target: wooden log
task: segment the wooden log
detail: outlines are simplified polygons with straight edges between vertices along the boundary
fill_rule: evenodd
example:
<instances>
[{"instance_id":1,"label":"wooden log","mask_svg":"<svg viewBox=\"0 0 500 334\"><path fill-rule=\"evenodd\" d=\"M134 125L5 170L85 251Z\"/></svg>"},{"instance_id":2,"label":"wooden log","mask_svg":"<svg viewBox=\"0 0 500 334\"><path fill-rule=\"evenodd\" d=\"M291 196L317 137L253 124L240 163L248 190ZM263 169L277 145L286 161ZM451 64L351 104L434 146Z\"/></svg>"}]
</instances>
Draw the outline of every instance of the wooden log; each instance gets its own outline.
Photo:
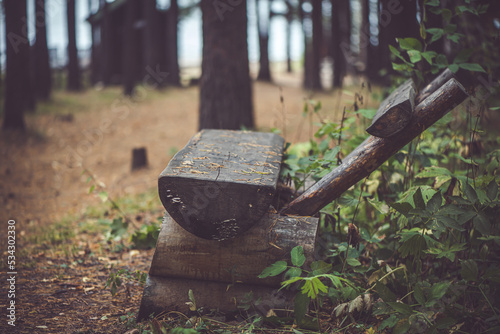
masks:
<instances>
[{"instance_id":1,"label":"wooden log","mask_svg":"<svg viewBox=\"0 0 500 334\"><path fill-rule=\"evenodd\" d=\"M303 247L307 263L313 262L317 229L318 219L311 217L284 217L277 214L267 214L255 225L243 235L221 242L202 239L191 234L182 228L166 213L164 219L158 239L149 274L152 276L217 281L229 284L236 282L280 287L281 276L262 279L257 277L264 269L279 260L289 260L292 248L299 245Z\"/></svg>"},{"instance_id":2,"label":"wooden log","mask_svg":"<svg viewBox=\"0 0 500 334\"><path fill-rule=\"evenodd\" d=\"M415 86L412 79L410 79L393 91L380 105L372 121L372 124L365 130L371 135L383 138L391 136L402 130L410 121L414 107L415 93Z\"/></svg>"},{"instance_id":3,"label":"wooden log","mask_svg":"<svg viewBox=\"0 0 500 334\"><path fill-rule=\"evenodd\" d=\"M337 198L349 188L368 175L413 139L455 107L466 99L468 95L461 84L456 79L451 79L417 106L413 114L412 121L404 130L389 138L381 138L370 136L344 159L341 165L328 174L281 210L280 214L292 214L308 216L313 215L325 206Z\"/></svg>"},{"instance_id":4,"label":"wooden log","mask_svg":"<svg viewBox=\"0 0 500 334\"><path fill-rule=\"evenodd\" d=\"M238 305L243 305L242 300L251 292L253 296L253 303L260 298L260 303L255 306L256 311L263 316L267 315L269 310L273 309L286 310L293 310L293 299L295 292L271 287L258 285L238 284L229 285L226 283L188 279L168 278L153 276L149 276L146 282L140 307L136 321L147 320L152 313L156 316L163 312L176 311L185 314L189 313L189 307L185 304L190 301L188 297L188 293L191 288L195 300L197 308L202 308L209 313L211 309L215 309L226 314L233 314L238 311Z\"/></svg>"},{"instance_id":5,"label":"wooden log","mask_svg":"<svg viewBox=\"0 0 500 334\"><path fill-rule=\"evenodd\" d=\"M447 68L440 74L429 84L422 89L418 94L415 99L415 105L419 104L423 101L429 96L433 93L445 83L449 81L450 79L454 78L454 74Z\"/></svg>"},{"instance_id":6,"label":"wooden log","mask_svg":"<svg viewBox=\"0 0 500 334\"><path fill-rule=\"evenodd\" d=\"M188 145L176 154L161 174L158 183L160 199L166 209L178 224L188 231L202 238L218 240L224 240L240 235L256 223L268 210L276 189L282 157L284 142L283 138L275 134L224 130L203 130L192 138Z\"/></svg>"}]
</instances>

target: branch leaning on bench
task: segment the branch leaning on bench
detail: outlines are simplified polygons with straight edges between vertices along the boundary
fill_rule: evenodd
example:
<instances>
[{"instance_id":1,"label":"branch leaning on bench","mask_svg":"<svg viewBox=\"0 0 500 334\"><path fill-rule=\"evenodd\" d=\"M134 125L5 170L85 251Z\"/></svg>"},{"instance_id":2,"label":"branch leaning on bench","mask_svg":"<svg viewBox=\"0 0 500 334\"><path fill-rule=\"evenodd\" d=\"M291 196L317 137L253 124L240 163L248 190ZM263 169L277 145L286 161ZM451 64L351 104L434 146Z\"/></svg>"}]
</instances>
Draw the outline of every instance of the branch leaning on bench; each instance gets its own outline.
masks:
<instances>
[{"instance_id":1,"label":"branch leaning on bench","mask_svg":"<svg viewBox=\"0 0 500 334\"><path fill-rule=\"evenodd\" d=\"M382 138L370 136L344 159L341 165L328 174L281 210L280 214L289 215L311 216L317 213L325 206L336 199L353 185L368 175L417 136L441 118L455 107L463 102L468 96L463 86L455 79L450 79L443 85L419 104L416 107L410 122L402 131L388 138ZM428 86L435 85L434 81Z\"/></svg>"}]
</instances>

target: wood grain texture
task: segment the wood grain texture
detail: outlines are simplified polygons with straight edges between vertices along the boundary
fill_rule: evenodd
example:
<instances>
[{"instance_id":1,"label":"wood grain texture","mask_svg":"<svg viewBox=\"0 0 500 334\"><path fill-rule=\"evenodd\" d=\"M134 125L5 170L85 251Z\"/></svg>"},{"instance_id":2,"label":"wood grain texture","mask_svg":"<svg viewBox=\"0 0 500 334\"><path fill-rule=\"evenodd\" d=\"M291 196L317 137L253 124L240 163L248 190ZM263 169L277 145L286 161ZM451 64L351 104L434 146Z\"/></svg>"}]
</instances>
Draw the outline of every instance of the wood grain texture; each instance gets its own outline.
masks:
<instances>
[{"instance_id":1,"label":"wood grain texture","mask_svg":"<svg viewBox=\"0 0 500 334\"><path fill-rule=\"evenodd\" d=\"M281 210L281 214L291 214L307 216L313 215L325 206L337 198L349 188L368 175L413 139L455 107L464 101L468 96L463 87L457 80L451 79L417 106L413 114L411 123L402 131L388 138L381 138L370 136L344 159L341 165L328 174Z\"/></svg>"},{"instance_id":2,"label":"wood grain texture","mask_svg":"<svg viewBox=\"0 0 500 334\"><path fill-rule=\"evenodd\" d=\"M383 138L390 137L403 129L410 121L414 107L415 93L416 95L415 86L412 80L410 79L393 91L380 105L372 121L372 124L365 130L371 135Z\"/></svg>"},{"instance_id":3,"label":"wood grain texture","mask_svg":"<svg viewBox=\"0 0 500 334\"><path fill-rule=\"evenodd\" d=\"M186 147L177 153L160 175L158 183L160 199L168 212L183 228L201 238L219 240L232 238L243 233L256 223L268 210L275 192L281 164L284 142L283 138L275 134L239 131L217 130L203 130L193 137Z\"/></svg>"},{"instance_id":4,"label":"wood grain texture","mask_svg":"<svg viewBox=\"0 0 500 334\"><path fill-rule=\"evenodd\" d=\"M293 310L293 299L296 292L265 286L244 284L239 284L229 285L225 283L189 279L169 278L149 276L146 282L137 319L139 321L148 319L151 314L157 315L163 312L176 311L186 314L190 311L186 302L189 302L188 293L191 288L196 302L196 308L202 308L208 312L212 309L216 309L226 314L233 314L239 312L238 308L246 294L252 292L254 303L257 299L261 300L260 304L256 306L255 310L261 315L266 316L268 311L272 309L289 310Z\"/></svg>"},{"instance_id":5,"label":"wood grain texture","mask_svg":"<svg viewBox=\"0 0 500 334\"><path fill-rule=\"evenodd\" d=\"M433 93L445 83L451 79L454 78L454 74L447 68L441 73L429 84L422 89L420 91L415 99L415 104L417 105L420 103Z\"/></svg>"},{"instance_id":6,"label":"wood grain texture","mask_svg":"<svg viewBox=\"0 0 500 334\"><path fill-rule=\"evenodd\" d=\"M317 229L318 219L311 217L284 217L277 214L267 214L255 225L243 235L224 241L207 240L194 236L183 229L166 213L161 228L151 266L150 275L164 277L206 280L230 283L239 282L280 287L281 276L262 279L257 277L264 269L277 261L290 259L290 252L294 246L302 246L308 263L313 262Z\"/></svg>"}]
</instances>

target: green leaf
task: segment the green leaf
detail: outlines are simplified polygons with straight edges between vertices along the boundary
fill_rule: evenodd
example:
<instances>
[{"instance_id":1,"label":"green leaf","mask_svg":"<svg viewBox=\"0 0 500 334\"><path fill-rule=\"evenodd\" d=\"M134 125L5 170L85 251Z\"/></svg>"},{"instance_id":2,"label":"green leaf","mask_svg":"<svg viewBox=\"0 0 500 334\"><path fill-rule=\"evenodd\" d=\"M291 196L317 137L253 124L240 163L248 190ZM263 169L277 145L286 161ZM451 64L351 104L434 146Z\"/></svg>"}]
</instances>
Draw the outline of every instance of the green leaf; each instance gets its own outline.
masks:
<instances>
[{"instance_id":1,"label":"green leaf","mask_svg":"<svg viewBox=\"0 0 500 334\"><path fill-rule=\"evenodd\" d=\"M416 300L420 305L424 306L426 302L426 300L425 295L421 287L417 284L414 289L414 294L413 294Z\"/></svg>"},{"instance_id":2,"label":"green leaf","mask_svg":"<svg viewBox=\"0 0 500 334\"><path fill-rule=\"evenodd\" d=\"M325 262L325 261L319 260L321 261L316 261L311 263L312 274L313 276L325 274L329 272L332 268L332 264L328 263Z\"/></svg>"},{"instance_id":3,"label":"green leaf","mask_svg":"<svg viewBox=\"0 0 500 334\"><path fill-rule=\"evenodd\" d=\"M462 190L465 196L470 202L474 203L478 203L478 197L476 192L472 186L468 183L466 182L462 182L463 189Z\"/></svg>"},{"instance_id":4,"label":"green leaf","mask_svg":"<svg viewBox=\"0 0 500 334\"><path fill-rule=\"evenodd\" d=\"M421 53L422 57L431 65L433 64L433 58L436 57L437 53L433 51L426 51Z\"/></svg>"},{"instance_id":5,"label":"green leaf","mask_svg":"<svg viewBox=\"0 0 500 334\"><path fill-rule=\"evenodd\" d=\"M493 201L496 199L498 192L498 185L495 180L493 180L488 184L486 193L487 193L488 198L492 201Z\"/></svg>"},{"instance_id":6,"label":"green leaf","mask_svg":"<svg viewBox=\"0 0 500 334\"><path fill-rule=\"evenodd\" d=\"M307 294L307 296L313 299L317 297L320 292L326 293L328 290L326 286L316 277L311 277L313 278L305 278L305 281L303 286L301 289L302 293Z\"/></svg>"},{"instance_id":7,"label":"green leaf","mask_svg":"<svg viewBox=\"0 0 500 334\"><path fill-rule=\"evenodd\" d=\"M362 264L357 259L350 257L347 258L347 262L350 266L354 267L359 266Z\"/></svg>"},{"instance_id":8,"label":"green leaf","mask_svg":"<svg viewBox=\"0 0 500 334\"><path fill-rule=\"evenodd\" d=\"M383 301L388 302L395 302L397 299L394 293L382 283L381 282L377 282L375 286L375 290Z\"/></svg>"},{"instance_id":9,"label":"green leaf","mask_svg":"<svg viewBox=\"0 0 500 334\"><path fill-rule=\"evenodd\" d=\"M425 202L423 198L422 193L420 188L419 187L415 193L414 192L413 198L415 206L415 209L420 209L422 210L426 208Z\"/></svg>"},{"instance_id":10,"label":"green leaf","mask_svg":"<svg viewBox=\"0 0 500 334\"><path fill-rule=\"evenodd\" d=\"M292 264L298 267L300 267L304 264L306 259L304 253L303 247L301 246L295 246L291 251L291 258Z\"/></svg>"},{"instance_id":11,"label":"green leaf","mask_svg":"<svg viewBox=\"0 0 500 334\"><path fill-rule=\"evenodd\" d=\"M383 329L388 328L392 328L396 325L399 320L399 318L395 315L393 314L381 322L378 328L378 330L382 331Z\"/></svg>"},{"instance_id":12,"label":"green leaf","mask_svg":"<svg viewBox=\"0 0 500 334\"><path fill-rule=\"evenodd\" d=\"M90 194L94 191L95 187L95 185L92 185L90 188L88 193Z\"/></svg>"},{"instance_id":13,"label":"green leaf","mask_svg":"<svg viewBox=\"0 0 500 334\"><path fill-rule=\"evenodd\" d=\"M438 7L440 6L440 0L429 0L425 2L425 5L429 6Z\"/></svg>"},{"instance_id":14,"label":"green leaf","mask_svg":"<svg viewBox=\"0 0 500 334\"><path fill-rule=\"evenodd\" d=\"M409 211L413 209L413 207L410 203L404 202L402 203L390 203L390 206L396 210L398 212L406 216L408 215Z\"/></svg>"},{"instance_id":15,"label":"green leaf","mask_svg":"<svg viewBox=\"0 0 500 334\"><path fill-rule=\"evenodd\" d=\"M432 43L438 40L443 37L444 33L444 29L436 28L432 28L425 30L432 35L430 43Z\"/></svg>"},{"instance_id":16,"label":"green leaf","mask_svg":"<svg viewBox=\"0 0 500 334\"><path fill-rule=\"evenodd\" d=\"M450 282L441 282L434 284L431 288L430 293L429 300L426 305L428 306L432 306L435 302L439 301L446 293L450 285Z\"/></svg>"},{"instance_id":17,"label":"green leaf","mask_svg":"<svg viewBox=\"0 0 500 334\"><path fill-rule=\"evenodd\" d=\"M292 267L286 272L284 278L287 280L292 278L299 277L302 275L302 271L301 269L296 267Z\"/></svg>"},{"instance_id":18,"label":"green leaf","mask_svg":"<svg viewBox=\"0 0 500 334\"><path fill-rule=\"evenodd\" d=\"M441 207L443 201L441 193L438 190L427 203L427 210L433 213L437 212Z\"/></svg>"},{"instance_id":19,"label":"green leaf","mask_svg":"<svg viewBox=\"0 0 500 334\"><path fill-rule=\"evenodd\" d=\"M448 67L451 72L454 73L458 72L459 68L459 65L455 64L450 64L449 67Z\"/></svg>"},{"instance_id":20,"label":"green leaf","mask_svg":"<svg viewBox=\"0 0 500 334\"><path fill-rule=\"evenodd\" d=\"M466 70L477 72L481 72L485 73L486 72L481 65L474 63L463 63L459 64L459 67Z\"/></svg>"},{"instance_id":21,"label":"green leaf","mask_svg":"<svg viewBox=\"0 0 500 334\"><path fill-rule=\"evenodd\" d=\"M278 261L276 262L270 266L264 269L260 275L257 277L262 278L263 278L271 276L276 276L280 274L286 270L287 268L287 263L284 261Z\"/></svg>"},{"instance_id":22,"label":"green leaf","mask_svg":"<svg viewBox=\"0 0 500 334\"><path fill-rule=\"evenodd\" d=\"M406 304L399 302L388 302L387 304L397 312L402 314L405 315L410 315L412 312L412 310L410 306Z\"/></svg>"},{"instance_id":23,"label":"green leaf","mask_svg":"<svg viewBox=\"0 0 500 334\"><path fill-rule=\"evenodd\" d=\"M108 198L108 193L104 191L102 191L98 193L98 195L102 202L106 202L107 201L109 197Z\"/></svg>"},{"instance_id":24,"label":"green leaf","mask_svg":"<svg viewBox=\"0 0 500 334\"><path fill-rule=\"evenodd\" d=\"M417 62L421 61L422 57L421 52L416 50L410 50L407 52L411 62L413 63L417 63Z\"/></svg>"},{"instance_id":25,"label":"green leaf","mask_svg":"<svg viewBox=\"0 0 500 334\"><path fill-rule=\"evenodd\" d=\"M447 24L450 20L453 15L452 11L446 8L443 8L442 10L442 14L443 18Z\"/></svg>"},{"instance_id":26,"label":"green leaf","mask_svg":"<svg viewBox=\"0 0 500 334\"><path fill-rule=\"evenodd\" d=\"M476 229L484 236L491 234L491 225L487 217L485 217L482 213L478 213L473 219L473 224Z\"/></svg>"},{"instance_id":27,"label":"green leaf","mask_svg":"<svg viewBox=\"0 0 500 334\"><path fill-rule=\"evenodd\" d=\"M476 281L478 276L478 270L477 263L473 260L465 260L461 261L461 277L467 281Z\"/></svg>"},{"instance_id":28,"label":"green leaf","mask_svg":"<svg viewBox=\"0 0 500 334\"><path fill-rule=\"evenodd\" d=\"M295 295L294 304L294 316L297 323L298 324L300 324L304 318L307 313L308 307L309 307L310 299L307 295L300 292L299 292Z\"/></svg>"},{"instance_id":29,"label":"green leaf","mask_svg":"<svg viewBox=\"0 0 500 334\"><path fill-rule=\"evenodd\" d=\"M421 52L423 49L421 42L418 39L414 38L398 38L399 46L404 50L416 50Z\"/></svg>"},{"instance_id":30,"label":"green leaf","mask_svg":"<svg viewBox=\"0 0 500 334\"><path fill-rule=\"evenodd\" d=\"M464 63L469 60L473 52L473 49L464 49L458 53L453 62L456 64Z\"/></svg>"}]
</instances>

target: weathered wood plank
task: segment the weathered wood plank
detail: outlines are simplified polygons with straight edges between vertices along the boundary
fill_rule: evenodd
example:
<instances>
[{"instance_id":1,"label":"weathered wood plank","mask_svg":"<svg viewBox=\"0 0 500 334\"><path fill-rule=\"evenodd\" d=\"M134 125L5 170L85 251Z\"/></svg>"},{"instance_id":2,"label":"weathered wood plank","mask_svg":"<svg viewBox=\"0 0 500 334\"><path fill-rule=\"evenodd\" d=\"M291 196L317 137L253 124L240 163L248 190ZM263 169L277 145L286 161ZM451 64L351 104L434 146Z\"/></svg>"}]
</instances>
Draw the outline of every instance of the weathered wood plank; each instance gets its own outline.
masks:
<instances>
[{"instance_id":1,"label":"weathered wood plank","mask_svg":"<svg viewBox=\"0 0 500 334\"><path fill-rule=\"evenodd\" d=\"M243 235L221 242L216 242L199 238L191 234L182 228L166 213L161 228L151 266L150 275L155 276L216 281L230 284L236 281L248 284L256 284L280 287L281 277L272 277L261 279L257 277L264 269L277 261L289 259L292 248L296 246L302 246L308 263L313 261L318 219L311 217L284 217L277 214L267 214L255 225Z\"/></svg>"},{"instance_id":2,"label":"weathered wood plank","mask_svg":"<svg viewBox=\"0 0 500 334\"><path fill-rule=\"evenodd\" d=\"M284 143L283 138L275 134L239 131L217 130L203 130L192 138L188 145L176 154L165 169L160 175L158 183L160 199L166 209L178 224L191 233L206 239L223 240L234 237L244 232L259 220L267 211L274 195L279 175Z\"/></svg>"},{"instance_id":3,"label":"weathered wood plank","mask_svg":"<svg viewBox=\"0 0 500 334\"><path fill-rule=\"evenodd\" d=\"M243 284L238 283L231 285L225 283L187 279L156 277L158 276L149 276L146 282L140 307L137 318L138 321L149 319L150 314L158 315L163 312L176 311L185 314L189 313L189 307L185 304L189 302L188 293L192 289L197 308L202 308L208 312L212 309L218 309L219 311L229 315L239 312L238 305L242 305L242 301L246 294L252 292L254 298L253 301L260 299L262 301L257 305L255 310L265 317L270 309L293 310L293 299L296 292L267 286Z\"/></svg>"},{"instance_id":4,"label":"weathered wood plank","mask_svg":"<svg viewBox=\"0 0 500 334\"><path fill-rule=\"evenodd\" d=\"M287 205L281 210L280 214L293 214L305 216L313 215L359 181L368 175L409 142L455 107L464 101L468 96L462 85L456 79L451 79L417 106L413 114L411 123L402 131L388 138L381 138L370 136L344 159L341 165L336 168L307 190L303 194Z\"/></svg>"},{"instance_id":5,"label":"weathered wood plank","mask_svg":"<svg viewBox=\"0 0 500 334\"><path fill-rule=\"evenodd\" d=\"M403 129L410 121L414 107L415 93L416 95L415 86L412 80L410 79L393 91L380 105L372 121L372 124L365 130L371 135L383 138L390 137Z\"/></svg>"}]
</instances>

